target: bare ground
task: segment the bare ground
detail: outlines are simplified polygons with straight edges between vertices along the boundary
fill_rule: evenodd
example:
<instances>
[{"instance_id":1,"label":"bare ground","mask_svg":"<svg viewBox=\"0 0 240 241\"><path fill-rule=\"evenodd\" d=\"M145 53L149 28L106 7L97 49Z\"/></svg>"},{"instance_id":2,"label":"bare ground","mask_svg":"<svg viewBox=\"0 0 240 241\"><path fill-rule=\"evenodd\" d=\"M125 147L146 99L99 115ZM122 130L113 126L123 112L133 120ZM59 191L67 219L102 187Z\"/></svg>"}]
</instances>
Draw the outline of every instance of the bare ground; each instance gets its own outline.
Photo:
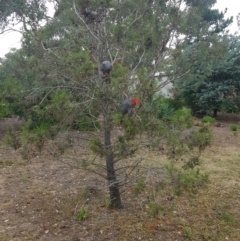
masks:
<instances>
[{"instance_id":1,"label":"bare ground","mask_svg":"<svg viewBox=\"0 0 240 241\"><path fill-rule=\"evenodd\" d=\"M229 123L239 123L240 115L220 115L216 126L212 126L214 134L214 144L203 154L203 168L209 173L211 181L207 189L200 190L197 194L191 195L187 193L173 199L168 191L161 191L157 193L159 201L164 208L164 212L156 218L151 217L147 211L148 194L136 198L130 191L122 194L124 209L119 211L107 209L107 193L104 180L79 170L72 169L65 164L55 160L47 153L43 152L42 155L36 156L29 161L23 160L19 151L15 151L2 144L0 150L0 241L19 241L23 240L50 241L74 241L81 240L85 241L96 240L102 241L159 240L167 241L196 240L216 241L227 240L236 241L240 240L240 230L239 226L240 216L240 136L234 136L229 129ZM9 119L0 121L0 138L3 137L9 123L13 125L18 129L20 124L18 119ZM77 211L83 207L87 208L88 214L87 221L76 221ZM150 156L157 160L160 156Z\"/></svg>"}]
</instances>

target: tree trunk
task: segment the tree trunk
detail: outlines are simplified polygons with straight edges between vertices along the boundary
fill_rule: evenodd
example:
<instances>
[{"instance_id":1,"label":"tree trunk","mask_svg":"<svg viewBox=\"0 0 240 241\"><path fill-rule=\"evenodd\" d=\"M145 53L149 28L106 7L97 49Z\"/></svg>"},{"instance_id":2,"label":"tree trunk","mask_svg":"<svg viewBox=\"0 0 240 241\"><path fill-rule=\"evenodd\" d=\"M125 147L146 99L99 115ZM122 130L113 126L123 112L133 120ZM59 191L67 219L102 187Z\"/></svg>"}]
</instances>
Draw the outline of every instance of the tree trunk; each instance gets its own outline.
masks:
<instances>
[{"instance_id":1,"label":"tree trunk","mask_svg":"<svg viewBox=\"0 0 240 241\"><path fill-rule=\"evenodd\" d=\"M123 208L121 201L119 186L118 184L114 166L114 160L112 148L111 143L111 135L109 119L107 118L105 118L104 124L104 137L106 153L106 158L107 178L109 187L110 197L110 207L113 208L119 209Z\"/></svg>"},{"instance_id":2,"label":"tree trunk","mask_svg":"<svg viewBox=\"0 0 240 241\"><path fill-rule=\"evenodd\" d=\"M109 189L110 199L110 207L113 208L119 209L123 208L121 201L119 186L119 185L115 171L114 164L114 157L112 148L111 137L111 130L110 115L111 117L110 105L111 101L109 101L109 97L111 97L111 87L108 83L104 82L103 83L103 89L102 110L104 121L104 146L106 153L106 163L107 177Z\"/></svg>"},{"instance_id":3,"label":"tree trunk","mask_svg":"<svg viewBox=\"0 0 240 241\"><path fill-rule=\"evenodd\" d=\"M213 110L213 116L216 117L217 117L217 114L218 110L219 109L215 108Z\"/></svg>"}]
</instances>

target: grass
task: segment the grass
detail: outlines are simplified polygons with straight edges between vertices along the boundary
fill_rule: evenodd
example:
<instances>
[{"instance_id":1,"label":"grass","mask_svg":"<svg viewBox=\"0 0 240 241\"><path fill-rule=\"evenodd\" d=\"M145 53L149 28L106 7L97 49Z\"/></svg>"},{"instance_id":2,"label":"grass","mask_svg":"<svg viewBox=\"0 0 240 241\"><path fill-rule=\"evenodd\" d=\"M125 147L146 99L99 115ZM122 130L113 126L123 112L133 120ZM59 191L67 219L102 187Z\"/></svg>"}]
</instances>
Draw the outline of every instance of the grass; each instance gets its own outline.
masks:
<instances>
[{"instance_id":1,"label":"grass","mask_svg":"<svg viewBox=\"0 0 240 241\"><path fill-rule=\"evenodd\" d=\"M183 236L188 239L191 240L192 240L193 236L193 235L190 228L186 227L184 227L183 230Z\"/></svg>"},{"instance_id":2,"label":"grass","mask_svg":"<svg viewBox=\"0 0 240 241\"><path fill-rule=\"evenodd\" d=\"M80 221L85 221L87 218L87 212L86 208L82 207L82 208L78 210L77 215L77 220Z\"/></svg>"},{"instance_id":3,"label":"grass","mask_svg":"<svg viewBox=\"0 0 240 241\"><path fill-rule=\"evenodd\" d=\"M202 118L202 122L205 123L213 123L217 120L216 119L210 116L205 116Z\"/></svg>"},{"instance_id":4,"label":"grass","mask_svg":"<svg viewBox=\"0 0 240 241\"><path fill-rule=\"evenodd\" d=\"M25 173L23 175L22 173L22 178L25 182L26 181L31 177L27 174Z\"/></svg>"},{"instance_id":5,"label":"grass","mask_svg":"<svg viewBox=\"0 0 240 241\"><path fill-rule=\"evenodd\" d=\"M231 132L232 130L233 135L236 136L238 135L238 125L236 124L230 124L230 127L229 125Z\"/></svg>"},{"instance_id":6,"label":"grass","mask_svg":"<svg viewBox=\"0 0 240 241\"><path fill-rule=\"evenodd\" d=\"M220 213L220 217L223 221L228 222L235 222L235 218L232 214L228 213L222 213L221 215Z\"/></svg>"},{"instance_id":7,"label":"grass","mask_svg":"<svg viewBox=\"0 0 240 241\"><path fill-rule=\"evenodd\" d=\"M211 147L204 153L203 160L204 165L202 169L209 174L210 183L206 189L199 189L197 193L188 192L184 192L179 196L175 196L171 199L167 197L174 191L167 185L157 189L153 186L146 183L144 186L141 178L132 189L123 194L124 210L119 211L115 210L111 211L105 206L105 200L100 196L93 196L87 206L88 212L90 214L85 222L86 226L91 225L91 230L93 237L103 240L107 235L113 240L177 240L197 240L222 241L227 239L236 241L240 239L240 234L238 224L240 220L240 210L236 203L239 199L239 182L240 178L239 173L240 169L239 165L240 159L237 148L229 148L225 149L221 148ZM153 155L149 158L154 162ZM237 215L232 214L237 213Z\"/></svg>"},{"instance_id":8,"label":"grass","mask_svg":"<svg viewBox=\"0 0 240 241\"><path fill-rule=\"evenodd\" d=\"M235 133L238 129L238 128L237 124L230 124L230 126L229 126L231 131L235 131Z\"/></svg>"},{"instance_id":9,"label":"grass","mask_svg":"<svg viewBox=\"0 0 240 241\"><path fill-rule=\"evenodd\" d=\"M236 241L240 239L240 231L238 225L240 218L239 186L240 176L240 168L239 164L240 160L240 155L237 148L233 147L224 148L220 148L213 146L206 151L203 156L203 170L209 174L210 183L206 189L200 189L195 193L184 192L179 196L175 196L172 200L166 197L174 191L168 186L162 186L157 190L150 185L144 185L144 189L141 181L136 184L131 191L123 195L123 200L131 200L130 202L124 203L125 209L121 211L108 212L106 219L102 219L101 224L96 224L93 228L95 235L96 230L102 227L102 233L106 235L111 231L118 233L118 238L114 240L197 240L223 241L227 239ZM150 159L154 162L154 158L151 155ZM136 197L136 185L138 192ZM155 199L149 202L149 198ZM92 217L92 221L96 218ZM237 213L237 215L232 214Z\"/></svg>"},{"instance_id":10,"label":"grass","mask_svg":"<svg viewBox=\"0 0 240 241\"><path fill-rule=\"evenodd\" d=\"M0 160L0 165L10 166L14 164L14 160L8 159L4 160Z\"/></svg>"},{"instance_id":11,"label":"grass","mask_svg":"<svg viewBox=\"0 0 240 241\"><path fill-rule=\"evenodd\" d=\"M226 236L230 240L240 240L240 230L237 223L240 221L239 190L238 192L239 186L240 176L239 174L240 168L237 164L239 159L238 148L234 147L225 149L213 147L204 154L205 158L205 168L210 174L210 183L207 190L201 190L199 193L189 200L185 200L186 202L184 212L188 211L188 216L186 220L186 225L191 232L192 240L225 240ZM186 216L186 214L182 213L180 215ZM237 216L233 215L232 213L237 213ZM181 206L181 201L177 204ZM179 197L184 199L187 197Z\"/></svg>"},{"instance_id":12,"label":"grass","mask_svg":"<svg viewBox=\"0 0 240 241\"><path fill-rule=\"evenodd\" d=\"M1 236L0 237L0 241L8 241L9 239L7 237Z\"/></svg>"},{"instance_id":13,"label":"grass","mask_svg":"<svg viewBox=\"0 0 240 241\"><path fill-rule=\"evenodd\" d=\"M51 179L51 187L48 179L45 183L40 178L37 186L31 187L31 183L35 176L30 173L19 177L25 187L30 188L23 192L23 199L19 206L24 207L28 192L32 198L25 212L29 210L33 204L41 210L34 214L35 208L30 213L30 218L36 217L34 221L40 228L43 223L49 231L49 235L53 233L59 235L48 240L65 240L61 237L71 238L70 234L74 231L77 236L85 240L98 240L129 241L142 240L146 241L160 240L173 241L171 240L216 241L230 240L235 241L240 240L240 166L240 154L238 146L220 146L215 142L212 146L207 148L201 158L200 173L206 173L210 181L205 188L200 188L192 192L188 180L192 181L196 175L191 172L183 178L183 184L189 188L183 188L180 195L174 195L174 186L167 182L165 168L161 169L162 172L149 173L148 178L142 177L131 187L122 194L124 210L112 210L108 208L108 194L106 188L101 187L98 180L94 175L90 176L79 171L83 177L82 179L73 179L70 188L77 188L77 193L69 195L69 188L57 186L59 179L55 180L56 176ZM167 162L164 156L153 154L149 150L144 150L139 155L144 156L145 164L149 169L160 164L164 167ZM92 189L90 184L86 187L82 181L86 178L98 184L99 189ZM34 239L40 241L44 231L40 230L38 234L28 234L28 240L34 240L33 236L38 238ZM11 237L5 236L0 237L0 241L10 241ZM15 173L17 170L17 166L19 162L13 162ZM14 213L14 216L18 222L18 213ZM61 182L66 185L62 176ZM29 169L33 163L28 163ZM26 178L30 182L24 182Z\"/></svg>"}]
</instances>

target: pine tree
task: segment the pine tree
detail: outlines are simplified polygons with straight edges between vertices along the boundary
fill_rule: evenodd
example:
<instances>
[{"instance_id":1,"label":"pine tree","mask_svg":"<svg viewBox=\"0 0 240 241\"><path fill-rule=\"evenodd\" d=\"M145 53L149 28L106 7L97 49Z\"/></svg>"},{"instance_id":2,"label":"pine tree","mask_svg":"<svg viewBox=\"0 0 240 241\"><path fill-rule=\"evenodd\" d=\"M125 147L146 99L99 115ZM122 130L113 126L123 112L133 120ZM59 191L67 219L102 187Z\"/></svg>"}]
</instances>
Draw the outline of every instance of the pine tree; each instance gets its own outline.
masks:
<instances>
[{"instance_id":1,"label":"pine tree","mask_svg":"<svg viewBox=\"0 0 240 241\"><path fill-rule=\"evenodd\" d=\"M92 171L106 178L108 182L111 206L115 208L122 208L120 189L124 182L124 176L136 169L139 160L124 168L127 172L123 173L122 168L116 168L120 160L133 155L142 146L141 138L136 139L138 134L149 129L154 130L158 122L158 114L148 106L161 89L162 85L156 77L160 73L167 75L170 81L184 75L188 72L186 65L182 68L177 68L176 64L183 54L182 50L187 46L206 46L216 34L224 30L232 19L223 20L224 14L211 9L216 1L202 0L171 1L165 0L161 1L145 0L136 1L78 0L71 2L67 0L56 1L56 11L54 17L43 27L39 25L40 20L47 19L43 2L35 1L23 1L19 12L18 5L12 4L10 8L3 8L10 10L0 18L2 30L8 25L7 17L11 13L16 13L16 17L24 23L24 35L22 43L22 48L29 62L28 67L35 66L35 79L40 86L37 92L31 92L41 100L38 107L32 107L34 115L40 119L45 118L53 119L60 125L75 126L84 118L95 122L102 114L103 126L103 138L95 137L89 141L90 149L98 156L90 160L82 159L81 164ZM140 101L136 115L123 118L119 111L120 102L132 96L136 96ZM124 134L114 138L113 134L114 126L122 124L124 128ZM105 60L112 65L111 71L104 72L101 66ZM39 2L38 12L34 13L35 5ZM195 59L200 62L198 54ZM104 157L105 165L101 164ZM61 112L64 118L59 118ZM89 163L94 166L89 168ZM68 112L63 110L72 110Z\"/></svg>"}]
</instances>

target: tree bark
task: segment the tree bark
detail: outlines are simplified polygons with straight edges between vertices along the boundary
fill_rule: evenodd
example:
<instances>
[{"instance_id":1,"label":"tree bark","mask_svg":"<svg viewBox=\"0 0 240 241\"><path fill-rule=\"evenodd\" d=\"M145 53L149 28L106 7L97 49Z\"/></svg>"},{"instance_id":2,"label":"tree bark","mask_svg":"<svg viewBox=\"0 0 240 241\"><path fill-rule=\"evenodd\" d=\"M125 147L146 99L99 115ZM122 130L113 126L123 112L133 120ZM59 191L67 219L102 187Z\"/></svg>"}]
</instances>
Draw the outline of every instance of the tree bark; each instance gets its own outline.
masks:
<instances>
[{"instance_id":1,"label":"tree bark","mask_svg":"<svg viewBox=\"0 0 240 241\"><path fill-rule=\"evenodd\" d=\"M107 178L109 190L110 198L110 207L112 208L119 209L123 208L120 195L119 183L118 182L114 166L114 157L111 140L111 122L110 118L111 114L111 97L109 100L109 96L110 98L112 93L111 90L111 85L108 84L110 83L103 82L103 93L102 106L102 110L104 121L104 147L106 155L106 162Z\"/></svg>"},{"instance_id":2,"label":"tree bark","mask_svg":"<svg viewBox=\"0 0 240 241\"><path fill-rule=\"evenodd\" d=\"M110 207L113 208L119 209L123 208L121 200L119 186L116 175L114 165L114 160L111 142L111 132L109 120L108 118L105 118L104 124L104 141L106 152L106 158L107 178L108 182L110 197Z\"/></svg>"},{"instance_id":3,"label":"tree bark","mask_svg":"<svg viewBox=\"0 0 240 241\"><path fill-rule=\"evenodd\" d=\"M215 108L213 110L213 117L217 117L217 114L218 110L219 109Z\"/></svg>"}]
</instances>

